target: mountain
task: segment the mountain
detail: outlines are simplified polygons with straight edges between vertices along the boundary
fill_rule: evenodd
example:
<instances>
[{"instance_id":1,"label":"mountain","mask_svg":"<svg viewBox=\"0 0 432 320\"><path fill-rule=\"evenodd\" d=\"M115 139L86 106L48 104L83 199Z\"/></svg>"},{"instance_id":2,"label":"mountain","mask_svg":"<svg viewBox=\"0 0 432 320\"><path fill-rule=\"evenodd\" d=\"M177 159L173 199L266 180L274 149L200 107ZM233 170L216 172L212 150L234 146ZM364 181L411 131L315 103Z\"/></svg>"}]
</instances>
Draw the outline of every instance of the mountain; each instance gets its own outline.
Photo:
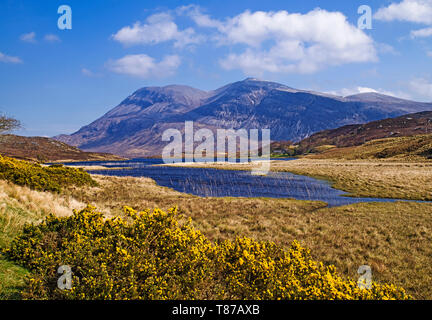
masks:
<instances>
[{"instance_id":1,"label":"mountain","mask_svg":"<svg viewBox=\"0 0 432 320\"><path fill-rule=\"evenodd\" d=\"M73 134L57 136L56 139L88 151L107 152L132 157L159 155L167 142L162 142L162 134L167 128L183 129L185 120L192 120L196 129L205 127L214 130L218 128L271 129L271 139L275 141L284 140L299 141L319 131L351 124L362 123L425 110L432 110L432 104L409 101L378 94L372 94L342 97L317 92L295 89L278 83L249 78L222 87L213 91L203 91L186 86L172 85L164 87L146 87L138 90L105 115Z\"/></svg>"},{"instance_id":2,"label":"mountain","mask_svg":"<svg viewBox=\"0 0 432 320\"><path fill-rule=\"evenodd\" d=\"M27 160L34 161L48 162L65 161L99 161L97 160L109 161L124 160L124 158L110 154L85 152L75 147L70 146L66 144L49 138L41 137L27 137L8 134L6 135L0 135L0 154L4 156Z\"/></svg>"},{"instance_id":3,"label":"mountain","mask_svg":"<svg viewBox=\"0 0 432 320\"><path fill-rule=\"evenodd\" d=\"M418 135L432 134L432 111L427 111L376 121L363 124L348 125L335 129L320 131L303 140L298 143L298 150L303 153L309 152L321 146L325 146L348 147L360 145L371 140L394 137L402 137Z\"/></svg>"}]
</instances>

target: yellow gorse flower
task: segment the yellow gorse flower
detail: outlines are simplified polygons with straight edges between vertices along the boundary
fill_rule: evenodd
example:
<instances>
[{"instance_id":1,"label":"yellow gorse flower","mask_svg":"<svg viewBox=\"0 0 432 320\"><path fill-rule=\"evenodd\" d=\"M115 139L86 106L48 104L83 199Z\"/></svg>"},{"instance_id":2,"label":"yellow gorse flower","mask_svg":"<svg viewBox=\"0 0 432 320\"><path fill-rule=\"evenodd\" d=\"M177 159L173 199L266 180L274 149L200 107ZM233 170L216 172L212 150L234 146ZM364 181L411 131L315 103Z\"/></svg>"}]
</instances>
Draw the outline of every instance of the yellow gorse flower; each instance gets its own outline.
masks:
<instances>
[{"instance_id":1,"label":"yellow gorse flower","mask_svg":"<svg viewBox=\"0 0 432 320\"><path fill-rule=\"evenodd\" d=\"M72 168L57 164L51 166L45 167L38 164L6 157L0 156L0 179L6 180L18 185L25 186L35 190L44 191L60 192L64 187L73 185L76 186L83 186L87 185L92 186L97 186L97 183L93 180L89 174L81 169Z\"/></svg>"},{"instance_id":2,"label":"yellow gorse flower","mask_svg":"<svg viewBox=\"0 0 432 320\"><path fill-rule=\"evenodd\" d=\"M272 242L261 242L248 238L238 238L234 240L213 244L199 231L192 227L191 222L179 217L175 207L167 212L158 209L138 212L130 207L124 207L125 218L105 219L94 207L90 206L81 211L74 211L74 216L61 218L50 215L39 226L26 226L22 234L13 241L10 248L4 251L7 257L30 269L32 274L23 293L25 298L50 299L406 299L410 298L404 290L393 285L373 283L370 290L360 289L354 280L341 277L334 266L327 266L312 259L309 250L303 247L295 240L287 251ZM58 278L57 269L59 265L69 265L73 271L72 290L59 290L55 285Z\"/></svg>"}]
</instances>

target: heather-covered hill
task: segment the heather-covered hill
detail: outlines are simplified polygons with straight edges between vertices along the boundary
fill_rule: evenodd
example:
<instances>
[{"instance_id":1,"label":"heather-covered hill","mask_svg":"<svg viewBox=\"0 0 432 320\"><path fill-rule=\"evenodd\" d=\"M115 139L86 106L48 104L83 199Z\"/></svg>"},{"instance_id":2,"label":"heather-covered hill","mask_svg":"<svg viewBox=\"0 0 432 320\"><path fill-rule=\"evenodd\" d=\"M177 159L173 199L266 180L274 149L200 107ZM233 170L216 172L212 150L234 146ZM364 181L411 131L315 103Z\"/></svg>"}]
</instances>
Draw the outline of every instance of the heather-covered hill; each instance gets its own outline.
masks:
<instances>
[{"instance_id":1,"label":"heather-covered hill","mask_svg":"<svg viewBox=\"0 0 432 320\"><path fill-rule=\"evenodd\" d=\"M85 152L75 147L70 146L65 143L53 139L42 137L27 137L8 134L6 135L0 135L0 155L21 159L44 162L67 161L80 161L117 160L122 160L124 158L110 154L103 153Z\"/></svg>"},{"instance_id":2,"label":"heather-covered hill","mask_svg":"<svg viewBox=\"0 0 432 320\"><path fill-rule=\"evenodd\" d=\"M308 156L312 158L323 159L344 159L348 160L371 159L384 159L418 161L432 160L432 134L424 135L378 139L369 141L361 145L355 146L337 148L337 147L323 146L321 150L317 146L317 153Z\"/></svg>"},{"instance_id":3,"label":"heather-covered hill","mask_svg":"<svg viewBox=\"0 0 432 320\"><path fill-rule=\"evenodd\" d=\"M347 125L336 129L320 131L301 141L298 149L302 152L307 152L321 146L331 145L338 147L347 147L359 145L372 140L386 138L420 135L432 133L432 111L409 114L398 117L375 121L364 124Z\"/></svg>"}]
</instances>

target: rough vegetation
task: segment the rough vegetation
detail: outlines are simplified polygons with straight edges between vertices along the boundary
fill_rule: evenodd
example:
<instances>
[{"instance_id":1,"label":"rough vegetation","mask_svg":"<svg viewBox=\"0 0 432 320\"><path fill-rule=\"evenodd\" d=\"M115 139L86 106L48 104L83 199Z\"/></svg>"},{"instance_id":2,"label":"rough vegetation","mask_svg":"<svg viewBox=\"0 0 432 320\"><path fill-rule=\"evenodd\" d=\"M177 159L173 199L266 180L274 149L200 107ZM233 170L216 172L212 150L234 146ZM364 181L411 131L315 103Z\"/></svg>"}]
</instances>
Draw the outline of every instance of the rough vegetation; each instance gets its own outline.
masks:
<instances>
[{"instance_id":1,"label":"rough vegetation","mask_svg":"<svg viewBox=\"0 0 432 320\"><path fill-rule=\"evenodd\" d=\"M36 191L26 187L19 186L7 181L0 179L0 248L4 248L8 246L14 237L21 234L24 225L33 223L38 224L49 214L53 214L59 217L72 215L72 208L83 209L86 205L77 201L73 198L65 195L57 193ZM0 254L0 299L19 299L25 283L24 280L28 272L25 268L18 266Z\"/></svg>"},{"instance_id":2,"label":"rough vegetation","mask_svg":"<svg viewBox=\"0 0 432 320\"><path fill-rule=\"evenodd\" d=\"M432 162L409 162L405 161L395 162L372 160L347 161L343 160L313 159L300 159L302 160L280 162L272 166L272 170L281 171L288 171L297 174L302 174L331 181L334 187L349 192L352 196L419 200L432 200L432 186L430 182L432 178Z\"/></svg>"},{"instance_id":3,"label":"rough vegetation","mask_svg":"<svg viewBox=\"0 0 432 320\"><path fill-rule=\"evenodd\" d=\"M311 258L309 251L294 241L287 251L272 243L243 238L213 244L189 223L179 223L175 208L166 213L160 210L138 212L130 208L125 208L126 218L105 219L90 206L70 217L60 218L49 216L41 225L25 227L23 234L15 239L9 249L5 250L7 257L30 269L33 273L24 292L24 298L51 299L212 299L409 299L404 290L391 285L372 284L371 289L361 289L355 281L340 277L333 266L325 266ZM59 290L57 286L59 263L70 266L73 271L72 290Z\"/></svg>"},{"instance_id":4,"label":"rough vegetation","mask_svg":"<svg viewBox=\"0 0 432 320\"><path fill-rule=\"evenodd\" d=\"M179 211L187 217L191 217L193 225L212 241L223 241L245 236L258 240L275 242L287 249L295 239L310 250L313 258L327 264L333 264L346 276L358 278L357 269L362 264L371 265L373 272L373 280L392 283L405 288L414 297L423 299L432 297L432 289L429 285L432 281L432 203L399 202L393 203L361 203L341 207L327 208L324 202L266 198L203 198L178 192L171 189L158 186L153 180L146 178L114 177L94 176L102 188L76 189L72 195L81 202L90 203L102 208L105 214L122 215L120 210L125 203L133 203L137 207L146 208L159 207L165 211L178 204ZM362 166L352 166L348 173L361 169L362 174L382 173L385 169L384 178L392 172L397 172L398 167L368 168L364 162ZM418 178L426 174L432 174L430 169L418 166L406 167L411 175L417 176L408 187L414 189L416 184L425 184ZM385 178L381 184L403 184L407 176L394 174L391 179ZM333 170L340 167L340 172L347 170L341 161L329 167ZM303 160L297 166L302 167Z\"/></svg>"},{"instance_id":5,"label":"rough vegetation","mask_svg":"<svg viewBox=\"0 0 432 320\"><path fill-rule=\"evenodd\" d=\"M339 148L357 146L372 140L389 138L415 136L416 135L426 135L432 133L432 111L426 111L422 112L409 114L403 116L370 122L369 123L348 125L339 128L328 130L324 130L313 134L309 137L299 142L297 149L298 154L320 151L316 147L328 145Z\"/></svg>"},{"instance_id":6,"label":"rough vegetation","mask_svg":"<svg viewBox=\"0 0 432 320\"><path fill-rule=\"evenodd\" d=\"M191 219L194 230L200 230L213 248L221 246L225 242L235 244L237 239L250 238L251 243L274 242L279 249L286 253L290 251L295 240L311 250L311 260L322 261L325 266L335 265L344 281L358 278L357 270L360 265L366 264L372 267L374 280L378 283L391 283L404 288L415 298L432 298L432 290L428 284L432 281L431 257L432 203L364 203L334 208L326 208L322 202L281 199L251 198L203 198L177 192L171 189L158 186L152 179L142 178L93 176L100 186L68 186L59 193L41 192L0 180L0 248L11 247L11 240L17 236L21 237L24 224L33 224L36 231L43 218L52 212L56 217L66 217L72 213L72 208L83 209L86 203L91 203L100 208L106 217L120 216L125 223L131 223L131 217L126 218L121 209L124 204L132 204L138 208L160 207L165 212L177 204L182 215ZM314 160L297 160L293 161L278 161L273 167L279 170L301 170L315 174L336 175L342 181L344 176L354 191L366 187L369 181L376 181L375 195L383 190L398 190L394 186L400 185L408 190L407 195L425 191L431 170L425 163L397 163ZM37 286L29 287L25 280L29 267L24 268L0 255L0 298L19 298L23 288L26 297L30 298L40 294ZM221 287L225 282L220 282L222 278L216 277L213 282L203 281L205 288L201 292L210 297L221 292L210 286L210 282ZM54 244L56 239L55 233L43 236ZM230 291L226 297L240 296L239 291ZM44 281L35 271L31 270L32 278ZM217 275L224 273L215 267L212 272ZM180 227L184 225L184 219L179 219ZM353 183L356 179L361 182L357 185ZM87 215L96 214L87 210ZM236 274L238 280L243 274ZM249 289L247 296L254 292ZM205 291L209 287L212 291Z\"/></svg>"},{"instance_id":7,"label":"rough vegetation","mask_svg":"<svg viewBox=\"0 0 432 320\"><path fill-rule=\"evenodd\" d=\"M331 181L333 187L347 192L351 195L357 197L389 198L398 199L421 200L432 200L432 186L430 182L432 178L432 162L428 161L406 161L405 159L397 161L393 161L381 159L350 160L340 159L313 159L308 157L290 161L271 161L271 170L279 172L290 172L295 174L306 175L320 179ZM239 163L235 164L231 163L197 163L189 164L181 163L171 165L183 165L189 167L201 167L231 170L250 170L258 165L250 163Z\"/></svg>"},{"instance_id":8,"label":"rough vegetation","mask_svg":"<svg viewBox=\"0 0 432 320\"><path fill-rule=\"evenodd\" d=\"M404 137L389 138L373 140L359 146L340 148L329 147L323 146L315 147L314 150L317 154L309 155L308 158L321 159L345 159L349 160L370 159L383 159L417 161L432 160L432 134L427 135L423 135Z\"/></svg>"},{"instance_id":9,"label":"rough vegetation","mask_svg":"<svg viewBox=\"0 0 432 320\"><path fill-rule=\"evenodd\" d=\"M0 156L0 179L10 181L21 186L27 186L34 190L60 192L64 187L73 185L78 186L82 186L86 185L95 186L97 185L88 173L80 169L71 168L60 165L54 165L46 167L33 163L22 161L7 157Z\"/></svg>"},{"instance_id":10,"label":"rough vegetation","mask_svg":"<svg viewBox=\"0 0 432 320\"><path fill-rule=\"evenodd\" d=\"M92 161L112 161L123 160L124 158L110 154L103 153L85 152L75 147L70 146L65 143L44 137L28 137L9 134L0 135L0 155L26 160L41 162Z\"/></svg>"}]
</instances>

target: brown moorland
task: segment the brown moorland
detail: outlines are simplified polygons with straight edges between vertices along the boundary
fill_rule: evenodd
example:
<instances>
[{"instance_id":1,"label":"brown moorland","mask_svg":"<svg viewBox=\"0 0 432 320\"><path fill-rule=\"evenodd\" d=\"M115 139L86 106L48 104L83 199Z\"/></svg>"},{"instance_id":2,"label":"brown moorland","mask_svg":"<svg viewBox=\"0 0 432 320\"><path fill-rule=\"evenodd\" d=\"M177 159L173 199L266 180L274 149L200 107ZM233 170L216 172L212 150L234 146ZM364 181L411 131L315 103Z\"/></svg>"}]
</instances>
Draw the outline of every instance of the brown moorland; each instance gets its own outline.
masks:
<instances>
[{"instance_id":1,"label":"brown moorland","mask_svg":"<svg viewBox=\"0 0 432 320\"><path fill-rule=\"evenodd\" d=\"M26 160L42 162L57 162L80 161L110 161L125 160L125 158L110 154L104 153L85 152L79 149L53 139L42 137L27 137L8 134L0 135L0 155Z\"/></svg>"},{"instance_id":2,"label":"brown moorland","mask_svg":"<svg viewBox=\"0 0 432 320\"><path fill-rule=\"evenodd\" d=\"M102 187L70 189L70 196L82 203L91 203L97 206L104 206L104 211L116 215L121 214L121 208L125 203L132 204L134 208L148 208L159 207L165 210L177 204L181 213L191 218L194 225L213 241L232 239L238 236L247 236L259 240L271 240L287 248L295 238L303 245L311 249L314 258L329 264L335 264L344 275L357 278L357 270L360 265L366 264L372 267L374 280L381 282L390 282L403 287L416 298L432 298L432 291L429 285L432 280L432 248L429 244L432 240L432 203L399 202L393 203L362 203L339 207L327 208L325 202L262 198L203 198L181 193L168 188L158 186L153 180L145 178L93 176Z\"/></svg>"},{"instance_id":3,"label":"brown moorland","mask_svg":"<svg viewBox=\"0 0 432 320\"><path fill-rule=\"evenodd\" d=\"M356 124L343 126L335 129L325 130L315 133L298 143L297 152L302 153L314 152L317 147L322 146L329 145L337 147L347 147L360 145L371 140L387 138L419 135L432 134L432 111L425 111L406 115L398 117L375 121L363 124Z\"/></svg>"}]
</instances>

